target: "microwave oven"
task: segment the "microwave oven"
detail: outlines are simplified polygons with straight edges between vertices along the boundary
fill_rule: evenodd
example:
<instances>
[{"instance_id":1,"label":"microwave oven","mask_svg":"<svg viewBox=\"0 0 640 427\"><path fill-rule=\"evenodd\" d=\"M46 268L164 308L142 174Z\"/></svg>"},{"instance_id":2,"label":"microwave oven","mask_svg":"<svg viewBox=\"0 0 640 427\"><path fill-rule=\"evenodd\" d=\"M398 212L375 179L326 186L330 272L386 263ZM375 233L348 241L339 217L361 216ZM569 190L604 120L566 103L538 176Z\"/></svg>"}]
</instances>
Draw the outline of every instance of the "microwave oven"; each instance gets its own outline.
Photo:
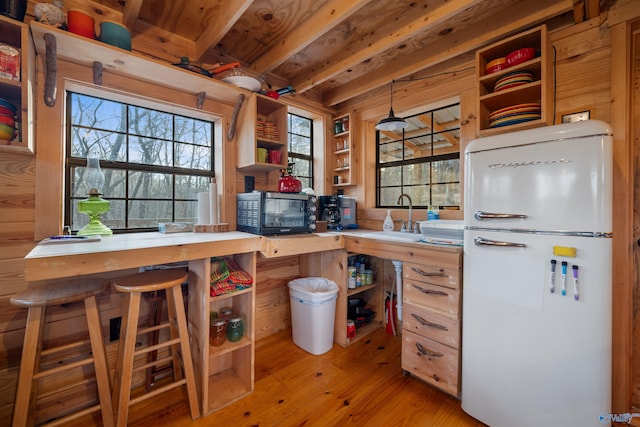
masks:
<instances>
[{"instance_id":1,"label":"microwave oven","mask_svg":"<svg viewBox=\"0 0 640 427\"><path fill-rule=\"evenodd\" d=\"M237 194L237 230L260 235L276 235L310 233L316 230L316 196L298 193L285 193L254 191L254 192Z\"/></svg>"}]
</instances>

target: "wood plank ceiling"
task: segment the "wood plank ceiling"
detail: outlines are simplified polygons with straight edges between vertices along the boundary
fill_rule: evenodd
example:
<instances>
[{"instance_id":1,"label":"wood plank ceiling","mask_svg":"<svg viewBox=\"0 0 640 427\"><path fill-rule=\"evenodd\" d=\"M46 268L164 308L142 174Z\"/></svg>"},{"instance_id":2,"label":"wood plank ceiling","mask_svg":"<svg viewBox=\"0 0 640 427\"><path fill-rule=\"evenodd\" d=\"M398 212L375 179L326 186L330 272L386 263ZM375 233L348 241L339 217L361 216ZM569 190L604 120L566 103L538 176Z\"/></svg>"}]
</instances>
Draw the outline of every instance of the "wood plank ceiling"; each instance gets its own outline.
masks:
<instances>
[{"instance_id":1,"label":"wood plank ceiling","mask_svg":"<svg viewBox=\"0 0 640 427\"><path fill-rule=\"evenodd\" d=\"M597 0L249 0L65 0L65 7L82 9L101 19L108 19L124 23L133 33L133 51L174 63L184 56L207 69L216 65L238 61L248 73L264 76L266 81L275 86L292 85L297 94L321 101L325 106L339 109L347 102L389 84L392 80L427 75L432 70L455 63L456 58L469 58L476 49L497 40L544 22L553 27L581 21L599 15L607 2L602 3Z\"/></svg>"}]
</instances>

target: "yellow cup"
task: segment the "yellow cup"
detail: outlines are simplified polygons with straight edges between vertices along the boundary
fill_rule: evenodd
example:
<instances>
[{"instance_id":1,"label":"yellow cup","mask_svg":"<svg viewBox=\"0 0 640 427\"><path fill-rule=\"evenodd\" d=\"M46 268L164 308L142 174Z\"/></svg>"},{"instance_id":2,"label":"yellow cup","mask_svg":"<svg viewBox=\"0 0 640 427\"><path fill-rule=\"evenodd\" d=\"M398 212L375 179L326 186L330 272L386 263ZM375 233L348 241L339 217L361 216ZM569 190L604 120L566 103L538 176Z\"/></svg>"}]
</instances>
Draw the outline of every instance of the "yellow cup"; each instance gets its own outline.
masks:
<instances>
[{"instance_id":1,"label":"yellow cup","mask_svg":"<svg viewBox=\"0 0 640 427\"><path fill-rule=\"evenodd\" d=\"M258 148L257 151L257 161L260 163L266 163L267 161L267 152L268 152L266 148Z\"/></svg>"}]
</instances>

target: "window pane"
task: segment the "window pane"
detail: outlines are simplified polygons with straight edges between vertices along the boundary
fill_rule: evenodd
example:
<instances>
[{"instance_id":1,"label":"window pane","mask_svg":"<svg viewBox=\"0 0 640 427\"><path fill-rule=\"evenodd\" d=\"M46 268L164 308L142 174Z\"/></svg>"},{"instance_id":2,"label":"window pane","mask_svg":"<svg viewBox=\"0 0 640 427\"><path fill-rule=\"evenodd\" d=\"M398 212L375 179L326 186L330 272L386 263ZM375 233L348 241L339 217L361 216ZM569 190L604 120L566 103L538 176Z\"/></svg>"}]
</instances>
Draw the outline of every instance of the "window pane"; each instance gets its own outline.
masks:
<instances>
[{"instance_id":1,"label":"window pane","mask_svg":"<svg viewBox=\"0 0 640 427\"><path fill-rule=\"evenodd\" d=\"M430 181L429 177L430 163L419 163L417 164L410 164L403 167L403 184L405 185L428 184Z\"/></svg>"},{"instance_id":2,"label":"window pane","mask_svg":"<svg viewBox=\"0 0 640 427\"><path fill-rule=\"evenodd\" d=\"M313 188L313 145L312 120L307 118L292 114L288 114L288 163L294 163L293 170L294 175L301 181L303 188Z\"/></svg>"},{"instance_id":3,"label":"window pane","mask_svg":"<svg viewBox=\"0 0 640 427\"><path fill-rule=\"evenodd\" d=\"M124 134L78 127L72 127L71 132L72 156L85 158L92 157L117 161L126 161L126 143Z\"/></svg>"},{"instance_id":4,"label":"window pane","mask_svg":"<svg viewBox=\"0 0 640 427\"><path fill-rule=\"evenodd\" d=\"M380 191L380 206L392 206L396 204L399 194L399 188L395 188L382 188Z\"/></svg>"},{"instance_id":5,"label":"window pane","mask_svg":"<svg viewBox=\"0 0 640 427\"><path fill-rule=\"evenodd\" d=\"M129 206L128 221L128 228L136 228L157 227L159 222L172 222L172 201L148 200L141 201L137 200L130 200L128 206Z\"/></svg>"},{"instance_id":6,"label":"window pane","mask_svg":"<svg viewBox=\"0 0 640 427\"><path fill-rule=\"evenodd\" d=\"M173 159L172 144L168 141L145 138L132 136L129 143L129 162L151 165L166 166L173 166Z\"/></svg>"},{"instance_id":7,"label":"window pane","mask_svg":"<svg viewBox=\"0 0 640 427\"><path fill-rule=\"evenodd\" d=\"M175 149L175 166L193 169L207 170L211 169L211 152L210 147L177 143L174 145Z\"/></svg>"},{"instance_id":8,"label":"window pane","mask_svg":"<svg viewBox=\"0 0 640 427\"><path fill-rule=\"evenodd\" d=\"M211 146L212 134L211 136L212 128L211 123L205 121L184 117L176 116L175 121L175 140L178 141L191 143L206 146Z\"/></svg>"},{"instance_id":9,"label":"window pane","mask_svg":"<svg viewBox=\"0 0 640 427\"><path fill-rule=\"evenodd\" d=\"M126 128L126 105L116 102L75 93L71 93L71 124L93 129L105 129L116 132L124 132Z\"/></svg>"},{"instance_id":10,"label":"window pane","mask_svg":"<svg viewBox=\"0 0 640 427\"><path fill-rule=\"evenodd\" d=\"M292 134L290 139L290 143L291 151L300 154L311 155L311 147L309 143L309 139L301 136Z\"/></svg>"},{"instance_id":11,"label":"window pane","mask_svg":"<svg viewBox=\"0 0 640 427\"><path fill-rule=\"evenodd\" d=\"M173 135L173 117L171 114L139 107L129 106L129 132L133 134L155 138L168 139L172 139Z\"/></svg>"},{"instance_id":12,"label":"window pane","mask_svg":"<svg viewBox=\"0 0 640 427\"><path fill-rule=\"evenodd\" d=\"M197 194L200 192L208 192L210 188L210 183L211 179L209 177L197 176L177 175L175 178L176 182L175 187L175 199L188 199L197 200Z\"/></svg>"},{"instance_id":13,"label":"window pane","mask_svg":"<svg viewBox=\"0 0 640 427\"><path fill-rule=\"evenodd\" d=\"M173 193L172 176L167 174L147 172L129 172L129 183L128 187L129 191L129 199L151 198L158 199L173 199Z\"/></svg>"},{"instance_id":14,"label":"window pane","mask_svg":"<svg viewBox=\"0 0 640 427\"><path fill-rule=\"evenodd\" d=\"M291 128L289 132L307 137L311 137L311 121L308 119L300 116L294 115L290 115L291 118L290 123Z\"/></svg>"},{"instance_id":15,"label":"window pane","mask_svg":"<svg viewBox=\"0 0 640 427\"><path fill-rule=\"evenodd\" d=\"M401 185L402 179L402 167L388 167L380 169L380 182L384 187L391 186L397 186Z\"/></svg>"}]
</instances>

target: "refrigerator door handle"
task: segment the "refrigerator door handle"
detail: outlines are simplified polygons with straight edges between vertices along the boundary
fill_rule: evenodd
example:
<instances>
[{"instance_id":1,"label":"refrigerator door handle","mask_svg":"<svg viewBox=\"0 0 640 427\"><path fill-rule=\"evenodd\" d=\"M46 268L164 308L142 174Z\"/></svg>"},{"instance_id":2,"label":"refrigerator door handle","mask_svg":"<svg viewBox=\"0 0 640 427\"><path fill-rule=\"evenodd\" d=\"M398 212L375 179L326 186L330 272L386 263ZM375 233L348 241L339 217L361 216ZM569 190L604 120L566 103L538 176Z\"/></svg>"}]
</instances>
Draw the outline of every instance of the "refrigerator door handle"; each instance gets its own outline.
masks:
<instances>
[{"instance_id":1,"label":"refrigerator door handle","mask_svg":"<svg viewBox=\"0 0 640 427\"><path fill-rule=\"evenodd\" d=\"M493 213L482 211L476 211L473 216L478 220L502 219L526 219L528 215L520 214Z\"/></svg>"},{"instance_id":2,"label":"refrigerator door handle","mask_svg":"<svg viewBox=\"0 0 640 427\"><path fill-rule=\"evenodd\" d=\"M474 244L477 246L491 246L506 247L525 248L526 244L521 243L517 243L498 241L494 240L486 239L482 237L474 237Z\"/></svg>"}]
</instances>

